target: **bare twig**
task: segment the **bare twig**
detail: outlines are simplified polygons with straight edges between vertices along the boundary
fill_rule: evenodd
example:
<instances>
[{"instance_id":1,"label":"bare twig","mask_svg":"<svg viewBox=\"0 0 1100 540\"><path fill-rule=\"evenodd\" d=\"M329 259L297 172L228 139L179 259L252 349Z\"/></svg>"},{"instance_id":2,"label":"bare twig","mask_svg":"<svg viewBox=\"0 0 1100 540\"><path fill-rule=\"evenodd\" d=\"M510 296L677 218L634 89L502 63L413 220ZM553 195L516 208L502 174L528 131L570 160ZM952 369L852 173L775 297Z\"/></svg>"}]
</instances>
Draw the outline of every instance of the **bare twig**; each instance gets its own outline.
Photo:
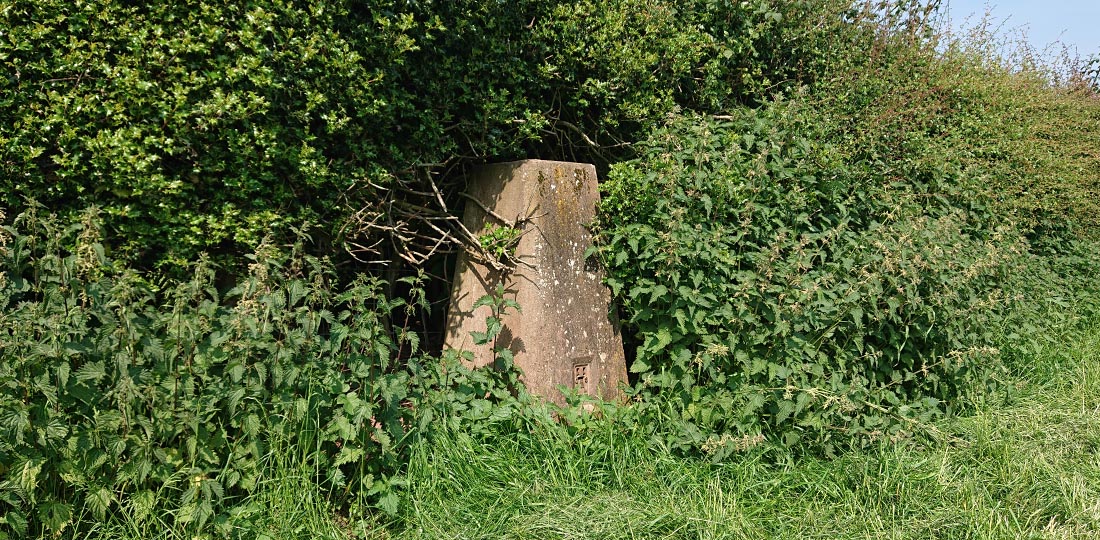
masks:
<instances>
[{"instance_id":1,"label":"bare twig","mask_svg":"<svg viewBox=\"0 0 1100 540\"><path fill-rule=\"evenodd\" d=\"M490 209L476 198L462 191L459 195L468 200L473 202L487 214L505 225L509 227L516 227L516 222L507 219Z\"/></svg>"}]
</instances>

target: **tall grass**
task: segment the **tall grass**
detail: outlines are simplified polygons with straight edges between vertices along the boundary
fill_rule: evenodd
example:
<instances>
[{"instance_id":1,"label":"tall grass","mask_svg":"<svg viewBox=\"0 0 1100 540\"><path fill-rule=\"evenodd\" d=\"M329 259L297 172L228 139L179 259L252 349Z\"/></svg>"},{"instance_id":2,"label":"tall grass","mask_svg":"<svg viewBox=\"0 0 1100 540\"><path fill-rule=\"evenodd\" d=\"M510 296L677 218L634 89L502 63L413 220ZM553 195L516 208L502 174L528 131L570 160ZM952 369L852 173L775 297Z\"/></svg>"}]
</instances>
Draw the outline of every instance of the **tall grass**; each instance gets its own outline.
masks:
<instances>
[{"instance_id":1,"label":"tall grass","mask_svg":"<svg viewBox=\"0 0 1100 540\"><path fill-rule=\"evenodd\" d=\"M1061 351L1049 351L1034 361L1057 364L1052 377L1018 381L1025 387L1010 406L988 406L971 415L938 424L938 441L889 443L870 451L850 453L836 460L806 460L787 466L770 465L749 454L723 464L678 457L622 430L595 431L567 442L540 434L512 434L480 440L458 432L416 449L410 464L408 501L393 531L394 538L693 538L1097 538L1100 531L1100 325L1094 325L1080 338Z\"/></svg>"},{"instance_id":2,"label":"tall grass","mask_svg":"<svg viewBox=\"0 0 1100 540\"><path fill-rule=\"evenodd\" d=\"M317 471L307 452L302 452L301 442L277 436L268 454L264 457L266 474L257 482L257 488L243 500L237 501L231 512L212 527L212 534L196 534L173 527L171 518L154 508L155 500L131 499L129 505L92 529L84 538L103 540L192 540L217 537L224 538L252 538L260 540L337 540L351 537L374 538L380 531L367 522L354 527L337 513L336 506L330 503L327 491L316 482Z\"/></svg>"},{"instance_id":3,"label":"tall grass","mask_svg":"<svg viewBox=\"0 0 1100 540\"><path fill-rule=\"evenodd\" d=\"M1044 366L1016 382L1022 389L1010 405L987 405L971 415L941 422L934 440L891 443L831 460L806 459L791 465L772 465L751 451L722 464L677 456L655 444L625 419L592 422L570 439L550 430L475 435L453 431L414 447L408 470L408 483L398 517L352 530L326 501L323 491L293 445L274 444L257 491L239 506L264 510L239 516L217 536L240 538L305 539L385 538L400 539L462 538L601 539L670 538L697 539L803 538L1086 539L1100 536L1100 336L1100 324L1094 324L1064 346L1046 350L1031 360ZM161 517L143 512L136 504L82 537L91 540L184 539Z\"/></svg>"}]
</instances>

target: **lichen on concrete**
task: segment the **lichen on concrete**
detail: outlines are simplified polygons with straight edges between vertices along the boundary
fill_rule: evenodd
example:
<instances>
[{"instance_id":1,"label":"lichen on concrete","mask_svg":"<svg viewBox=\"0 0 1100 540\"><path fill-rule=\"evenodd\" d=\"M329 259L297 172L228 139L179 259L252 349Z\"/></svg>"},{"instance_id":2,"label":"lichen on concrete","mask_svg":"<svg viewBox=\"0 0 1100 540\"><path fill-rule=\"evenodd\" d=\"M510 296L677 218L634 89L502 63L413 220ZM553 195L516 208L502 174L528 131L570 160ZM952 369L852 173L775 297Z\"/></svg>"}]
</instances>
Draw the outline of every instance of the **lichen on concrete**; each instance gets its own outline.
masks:
<instances>
[{"instance_id":1,"label":"lichen on concrete","mask_svg":"<svg viewBox=\"0 0 1100 540\"><path fill-rule=\"evenodd\" d=\"M504 329L496 345L511 348L529 390L555 402L563 401L558 386L573 387L582 393L613 399L619 396L618 385L626 381L625 358L619 329L610 312L610 293L602 283L601 273L585 263L585 254L592 240L586 225L593 220L599 196L595 167L587 164L533 160L487 165L469 177L467 193L499 216L517 221L523 229L514 257L522 263L505 275L461 255L453 282L447 325L446 346L474 352L473 367L491 364L494 356L490 346L474 346L470 331L483 331L489 308L472 309L474 303L502 282L507 295L519 303L523 311L503 316ZM479 234L495 219L475 204L469 204L464 215L465 226Z\"/></svg>"}]
</instances>

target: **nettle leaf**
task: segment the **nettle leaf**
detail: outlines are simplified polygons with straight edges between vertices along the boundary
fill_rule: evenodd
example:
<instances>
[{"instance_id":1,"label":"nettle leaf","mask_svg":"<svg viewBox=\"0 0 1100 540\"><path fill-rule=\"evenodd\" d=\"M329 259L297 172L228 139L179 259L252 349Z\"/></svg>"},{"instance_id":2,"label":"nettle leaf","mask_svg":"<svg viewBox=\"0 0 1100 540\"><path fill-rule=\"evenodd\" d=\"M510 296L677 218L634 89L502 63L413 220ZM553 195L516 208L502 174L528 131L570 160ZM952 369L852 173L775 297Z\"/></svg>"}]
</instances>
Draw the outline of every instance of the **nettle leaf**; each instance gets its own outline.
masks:
<instances>
[{"instance_id":1,"label":"nettle leaf","mask_svg":"<svg viewBox=\"0 0 1100 540\"><path fill-rule=\"evenodd\" d=\"M388 432L380 428L373 429L373 437L382 449L384 451L388 451L392 449L393 445L393 440Z\"/></svg>"},{"instance_id":2,"label":"nettle leaf","mask_svg":"<svg viewBox=\"0 0 1100 540\"><path fill-rule=\"evenodd\" d=\"M671 332L666 328L659 328L654 335L648 337L646 348L649 352L654 353L662 351L671 344L673 340Z\"/></svg>"},{"instance_id":3,"label":"nettle leaf","mask_svg":"<svg viewBox=\"0 0 1100 540\"><path fill-rule=\"evenodd\" d=\"M340 439L349 440L354 439L358 433L358 429L351 423L347 417L342 414L337 414L330 422L327 431Z\"/></svg>"},{"instance_id":4,"label":"nettle leaf","mask_svg":"<svg viewBox=\"0 0 1100 540\"><path fill-rule=\"evenodd\" d=\"M29 459L17 466L13 466L12 471L9 475L14 477L15 484L25 493L34 494L38 485L41 472L44 464L44 460L38 459Z\"/></svg>"},{"instance_id":5,"label":"nettle leaf","mask_svg":"<svg viewBox=\"0 0 1100 540\"><path fill-rule=\"evenodd\" d=\"M72 513L71 508L68 504L57 502L48 502L39 504L38 511L38 516L40 521L47 529L55 534L59 534L63 529L69 525L72 519Z\"/></svg>"},{"instance_id":6,"label":"nettle leaf","mask_svg":"<svg viewBox=\"0 0 1100 540\"><path fill-rule=\"evenodd\" d=\"M505 348L499 348L495 350L495 354L498 360L505 365L501 367L510 367L514 360L514 354L511 349Z\"/></svg>"},{"instance_id":7,"label":"nettle leaf","mask_svg":"<svg viewBox=\"0 0 1100 540\"><path fill-rule=\"evenodd\" d=\"M857 328L862 328L864 324L864 313L862 309L858 307L853 307L850 312L854 322L855 322Z\"/></svg>"},{"instance_id":8,"label":"nettle leaf","mask_svg":"<svg viewBox=\"0 0 1100 540\"><path fill-rule=\"evenodd\" d=\"M8 409L0 412L0 424L4 429L8 438L14 440L16 445L20 445L24 440L26 433L30 430L31 426L29 412L26 408L21 407Z\"/></svg>"},{"instance_id":9,"label":"nettle leaf","mask_svg":"<svg viewBox=\"0 0 1100 540\"><path fill-rule=\"evenodd\" d=\"M639 355L630 366L630 373L648 373L652 371L653 365L646 360L642 355Z\"/></svg>"},{"instance_id":10,"label":"nettle leaf","mask_svg":"<svg viewBox=\"0 0 1100 540\"><path fill-rule=\"evenodd\" d=\"M678 330L683 334L688 334L691 329L689 329L689 320L687 315L684 310L678 309L673 312L673 317L676 321Z\"/></svg>"},{"instance_id":11,"label":"nettle leaf","mask_svg":"<svg viewBox=\"0 0 1100 540\"><path fill-rule=\"evenodd\" d=\"M790 333L790 324L786 319L781 319L776 321L774 327L774 333L779 336L784 336Z\"/></svg>"},{"instance_id":12,"label":"nettle leaf","mask_svg":"<svg viewBox=\"0 0 1100 540\"><path fill-rule=\"evenodd\" d=\"M71 371L71 366L67 363L60 363L55 369L58 388L64 388L68 386L69 378Z\"/></svg>"},{"instance_id":13,"label":"nettle leaf","mask_svg":"<svg viewBox=\"0 0 1100 540\"><path fill-rule=\"evenodd\" d=\"M104 363L100 361L87 362L74 373L78 381L85 383L97 383L103 379L107 375Z\"/></svg>"},{"instance_id":14,"label":"nettle leaf","mask_svg":"<svg viewBox=\"0 0 1100 540\"><path fill-rule=\"evenodd\" d=\"M385 492L379 497L378 504L378 508L380 509L388 515L395 516L398 512L400 500L399 496L391 490Z\"/></svg>"},{"instance_id":15,"label":"nettle leaf","mask_svg":"<svg viewBox=\"0 0 1100 540\"><path fill-rule=\"evenodd\" d=\"M480 307L496 307L497 303L492 295L484 295L476 300L471 309L476 309Z\"/></svg>"},{"instance_id":16,"label":"nettle leaf","mask_svg":"<svg viewBox=\"0 0 1100 540\"><path fill-rule=\"evenodd\" d=\"M483 345L488 344L491 340L490 336L488 332L471 331L470 334L473 340L474 344L479 345Z\"/></svg>"},{"instance_id":17,"label":"nettle leaf","mask_svg":"<svg viewBox=\"0 0 1100 540\"><path fill-rule=\"evenodd\" d=\"M790 400L781 400L777 403L776 420L777 423L784 423L795 411L795 403Z\"/></svg>"},{"instance_id":18,"label":"nettle leaf","mask_svg":"<svg viewBox=\"0 0 1100 540\"><path fill-rule=\"evenodd\" d=\"M25 538L27 533L28 521L22 512L13 509L9 509L2 519L12 530L19 538Z\"/></svg>"},{"instance_id":19,"label":"nettle leaf","mask_svg":"<svg viewBox=\"0 0 1100 540\"><path fill-rule=\"evenodd\" d=\"M340 450L333 462L333 466L338 466L361 460L366 455L365 451L361 448L348 445L344 445Z\"/></svg>"},{"instance_id":20,"label":"nettle leaf","mask_svg":"<svg viewBox=\"0 0 1100 540\"><path fill-rule=\"evenodd\" d=\"M487 327L486 336L491 339L495 339L500 333L503 327L502 322L499 318L495 317L487 317L486 320Z\"/></svg>"},{"instance_id":21,"label":"nettle leaf","mask_svg":"<svg viewBox=\"0 0 1100 540\"><path fill-rule=\"evenodd\" d=\"M105 519L107 513L115 499L113 494L108 488L100 486L100 487L91 489L86 492L85 499L85 503L92 512L96 519Z\"/></svg>"},{"instance_id":22,"label":"nettle leaf","mask_svg":"<svg viewBox=\"0 0 1100 540\"><path fill-rule=\"evenodd\" d=\"M306 284L300 280L293 280L288 285L287 296L288 294L288 304L291 306L297 306L310 292Z\"/></svg>"},{"instance_id":23,"label":"nettle leaf","mask_svg":"<svg viewBox=\"0 0 1100 540\"><path fill-rule=\"evenodd\" d=\"M46 423L44 428L39 428L41 439L41 444L45 445L47 441L52 442L58 441L64 438L69 433L69 425L61 418L56 416L50 418Z\"/></svg>"},{"instance_id":24,"label":"nettle leaf","mask_svg":"<svg viewBox=\"0 0 1100 540\"><path fill-rule=\"evenodd\" d=\"M226 406L228 413L231 417L236 415L237 408L247 392L245 388L238 388L229 392L226 396ZM239 381L233 381L238 383Z\"/></svg>"},{"instance_id":25,"label":"nettle leaf","mask_svg":"<svg viewBox=\"0 0 1100 540\"><path fill-rule=\"evenodd\" d=\"M239 383L242 379L246 371L246 367L244 363L240 361L234 361L227 367L226 372L233 383Z\"/></svg>"},{"instance_id":26,"label":"nettle leaf","mask_svg":"<svg viewBox=\"0 0 1100 540\"><path fill-rule=\"evenodd\" d=\"M241 428L244 435L250 438L255 438L260 433L261 427L261 421L258 415L254 414L249 414L242 420Z\"/></svg>"}]
</instances>

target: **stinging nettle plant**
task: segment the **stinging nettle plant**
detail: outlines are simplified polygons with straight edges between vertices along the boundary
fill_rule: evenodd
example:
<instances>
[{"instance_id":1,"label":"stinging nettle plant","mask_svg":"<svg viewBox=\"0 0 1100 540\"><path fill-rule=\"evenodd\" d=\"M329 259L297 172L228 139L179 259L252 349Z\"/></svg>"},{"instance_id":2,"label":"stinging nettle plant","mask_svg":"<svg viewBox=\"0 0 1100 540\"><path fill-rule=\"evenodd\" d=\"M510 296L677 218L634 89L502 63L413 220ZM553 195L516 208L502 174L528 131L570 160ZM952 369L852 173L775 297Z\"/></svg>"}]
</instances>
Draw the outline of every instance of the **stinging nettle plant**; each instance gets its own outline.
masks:
<instances>
[{"instance_id":1,"label":"stinging nettle plant","mask_svg":"<svg viewBox=\"0 0 1100 540\"><path fill-rule=\"evenodd\" d=\"M199 530L216 520L224 525L226 496L254 489L263 474L264 457L272 434L307 435L315 442L310 457L336 502L361 496L392 507L394 474L408 440L408 373L392 360L397 344L383 329L382 318L404 304L383 298L378 280L365 279L337 292L331 288L331 271L317 259L292 260L269 245L257 253L246 281L222 297L213 286L213 272L205 260L194 265L194 277L156 294L154 286L137 273L111 264L98 241L94 211L78 224L64 225L34 204L3 229L0 334L0 495L5 530L19 538L34 531L59 533L85 512L100 520L135 496L171 501L174 525Z\"/></svg>"},{"instance_id":2,"label":"stinging nettle plant","mask_svg":"<svg viewBox=\"0 0 1100 540\"><path fill-rule=\"evenodd\" d=\"M81 221L69 225L33 202L0 232L0 401L0 534L15 538L64 532L85 515L100 521L118 512L144 521L167 515L171 525L185 531L231 531L263 510L236 506L264 482L273 442L301 454L296 458L339 513L363 520L373 511L395 514L400 501L401 471L412 443L441 429L461 429L474 433L501 422L536 422L506 350L497 351L501 365L482 370L465 370L456 352L437 358L423 355L416 333L395 323L427 307L422 275L401 278L419 304L385 296L381 280L365 275L341 287L329 262L305 254L306 231L287 249L264 243L249 258L248 275L227 292L218 291L211 260L200 257L189 280L155 285L136 272L110 261L99 243L97 209L88 210ZM494 309L482 338L491 342L499 332L501 312L519 307L498 295L481 300Z\"/></svg>"},{"instance_id":3,"label":"stinging nettle plant","mask_svg":"<svg viewBox=\"0 0 1100 540\"><path fill-rule=\"evenodd\" d=\"M887 182L874 167L849 162L816 131L823 123L797 99L714 119L702 116L675 117L639 146L639 159L613 167L604 189L598 237L611 289L622 306L626 327L636 333L637 356L630 369L639 376L637 392L660 403L672 402L685 428L667 441L672 447L697 448L712 439L749 440L760 434L781 445L829 453L883 439L908 437L931 419L956 409L966 396L983 393L1003 367L994 333L1019 298L1005 292L1011 275L1025 272L1027 245L1021 235L956 195L951 182Z\"/></svg>"}]
</instances>

